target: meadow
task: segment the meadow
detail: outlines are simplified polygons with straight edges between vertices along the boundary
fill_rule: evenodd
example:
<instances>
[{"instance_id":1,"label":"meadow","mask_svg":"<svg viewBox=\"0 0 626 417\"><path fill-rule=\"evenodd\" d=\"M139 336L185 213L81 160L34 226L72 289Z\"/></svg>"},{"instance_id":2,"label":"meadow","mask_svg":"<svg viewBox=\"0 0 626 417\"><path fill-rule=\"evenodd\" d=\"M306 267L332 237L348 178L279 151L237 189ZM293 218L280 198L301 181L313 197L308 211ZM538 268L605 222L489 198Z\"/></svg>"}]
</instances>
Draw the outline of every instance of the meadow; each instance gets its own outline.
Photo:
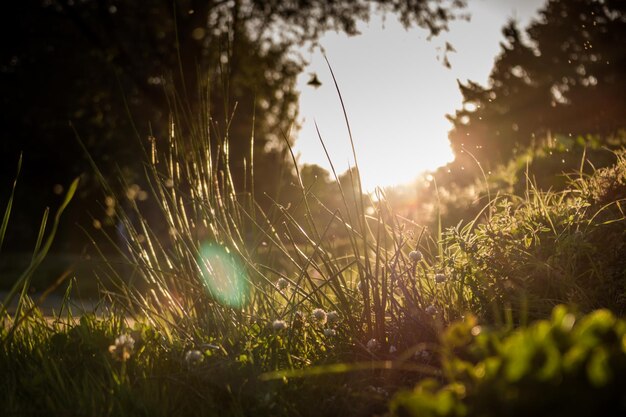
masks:
<instances>
[{"instance_id":1,"label":"meadow","mask_svg":"<svg viewBox=\"0 0 626 417\"><path fill-rule=\"evenodd\" d=\"M3 302L0 359L0 402L4 416L53 415L133 416L186 415L356 416L619 415L626 413L626 394L618 387L626 369L626 323L621 318L626 306L625 239L626 157L621 151L598 150L611 162L600 169L584 151L559 189L539 188L527 162L526 171L509 190L484 176L477 204L450 228L454 204L436 199L433 223L425 226L398 215L382 189L373 197L361 192L357 165L349 182L334 182L343 208L330 209L301 176L294 158L299 199L293 206L259 204L252 189L237 190L228 165L228 139L201 129L203 120L191 123L186 115L175 113L169 139L162 149L153 141L145 156L146 182L157 207L144 205L135 193L120 193L102 178L107 204L117 206L116 220L123 228L123 243L103 229L84 229L87 234L101 233L117 250L114 259L102 249L100 267L92 273L101 289L96 307L83 310L72 305L76 281L70 274L60 277L54 288L65 288L63 302L53 315L41 313L28 288L53 243L58 224L78 185L71 185L56 214L45 213L32 259ZM4 213L0 242L19 203L10 196ZM258 183L252 165L245 168L250 188Z\"/></svg>"}]
</instances>

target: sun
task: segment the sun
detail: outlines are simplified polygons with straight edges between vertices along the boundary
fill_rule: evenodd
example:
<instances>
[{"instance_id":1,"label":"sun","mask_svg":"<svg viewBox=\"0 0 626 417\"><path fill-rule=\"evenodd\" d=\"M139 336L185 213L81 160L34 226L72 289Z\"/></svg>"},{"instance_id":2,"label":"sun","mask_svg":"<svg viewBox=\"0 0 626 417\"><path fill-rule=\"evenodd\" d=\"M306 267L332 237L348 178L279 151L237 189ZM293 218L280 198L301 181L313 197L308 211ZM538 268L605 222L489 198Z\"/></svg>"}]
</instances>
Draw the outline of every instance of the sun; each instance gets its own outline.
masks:
<instances>
[{"instance_id":1,"label":"sun","mask_svg":"<svg viewBox=\"0 0 626 417\"><path fill-rule=\"evenodd\" d=\"M408 130L392 130L388 131L389 139L382 139L380 143L371 146L365 141L356 144L362 183L364 190L371 192L377 187L384 187L408 184L413 182L426 171L432 171L453 160L453 155L445 135L446 127L433 123Z\"/></svg>"},{"instance_id":2,"label":"sun","mask_svg":"<svg viewBox=\"0 0 626 417\"><path fill-rule=\"evenodd\" d=\"M405 31L398 23L386 22L385 30L373 24L361 36L349 38L334 34L326 35L322 41L344 103L343 107L325 59L320 51L313 53L306 71L299 77L297 87L300 92L300 113L302 128L294 145L302 163L313 163L329 169L330 165L317 133L316 125L338 174L354 166L355 162L344 112L347 116L364 189L373 192L375 188L410 183L425 171L436 169L453 159L447 136L451 126L445 115L453 113L462 101L457 82L458 73L446 70L438 59L435 45L426 41L419 41L420 31Z\"/></svg>"}]
</instances>

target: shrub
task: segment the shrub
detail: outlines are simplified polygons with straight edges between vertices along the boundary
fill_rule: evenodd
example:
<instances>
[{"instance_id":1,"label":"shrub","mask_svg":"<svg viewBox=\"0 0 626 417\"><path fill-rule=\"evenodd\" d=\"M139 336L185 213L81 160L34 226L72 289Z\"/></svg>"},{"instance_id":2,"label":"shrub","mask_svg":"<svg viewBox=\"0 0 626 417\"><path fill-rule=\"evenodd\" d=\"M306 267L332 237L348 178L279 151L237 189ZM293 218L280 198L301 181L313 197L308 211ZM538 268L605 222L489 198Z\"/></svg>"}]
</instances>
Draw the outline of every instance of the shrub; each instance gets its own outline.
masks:
<instances>
[{"instance_id":1,"label":"shrub","mask_svg":"<svg viewBox=\"0 0 626 417\"><path fill-rule=\"evenodd\" d=\"M553 310L551 319L538 321L529 326L503 333L492 332L478 326L475 317L470 317L450 327L442 338L442 361L446 384L434 379L423 380L414 390L397 393L391 403L392 414L398 416L552 416L617 416L626 414L626 392L619 387L619 381L626 373L626 321L617 318L607 310L599 310L579 318L564 306L558 306Z\"/></svg>"},{"instance_id":2,"label":"shrub","mask_svg":"<svg viewBox=\"0 0 626 417\"><path fill-rule=\"evenodd\" d=\"M626 262L623 256L626 244L624 223L623 198L626 194L626 165L622 156L618 154L618 161L614 166L597 170L591 175L570 180L570 188L562 192L540 191L531 187L524 197L495 197L484 211L486 219L481 223L477 221L450 229L445 233L446 261L458 281L464 284L466 308L484 317L492 317L505 308L511 308L522 320L527 313L531 318L544 318L557 303L574 303L585 311L605 307L619 313L626 311Z\"/></svg>"}]
</instances>

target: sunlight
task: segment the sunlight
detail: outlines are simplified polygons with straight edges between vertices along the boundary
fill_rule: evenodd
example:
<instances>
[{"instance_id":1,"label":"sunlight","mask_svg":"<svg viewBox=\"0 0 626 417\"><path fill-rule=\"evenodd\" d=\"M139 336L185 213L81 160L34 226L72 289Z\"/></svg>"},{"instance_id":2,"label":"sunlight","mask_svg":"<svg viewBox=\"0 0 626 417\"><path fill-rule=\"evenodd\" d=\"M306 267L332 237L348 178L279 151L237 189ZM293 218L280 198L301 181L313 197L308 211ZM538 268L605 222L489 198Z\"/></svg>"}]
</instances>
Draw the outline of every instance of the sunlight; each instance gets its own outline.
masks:
<instances>
[{"instance_id":1,"label":"sunlight","mask_svg":"<svg viewBox=\"0 0 626 417\"><path fill-rule=\"evenodd\" d=\"M371 149L365 145L356 144L361 171L361 175L364 188L369 191L374 191L375 187L384 187L412 183L416 178L425 171L433 170L453 160L453 156L445 135L446 127L444 123L433 123L415 127L414 131L397 131L391 130L388 134L388 144L378 149Z\"/></svg>"},{"instance_id":2,"label":"sunlight","mask_svg":"<svg viewBox=\"0 0 626 417\"><path fill-rule=\"evenodd\" d=\"M411 183L425 171L435 169L453 160L447 135L451 125L445 117L461 107L462 99L457 82L469 79L482 83L486 82L499 46L502 17L494 18L499 14L513 13L524 23L540 5L542 0L515 3L515 8L510 3L494 1L478 2L473 5L472 22L459 21L451 23L449 31L428 41L428 33L422 29L405 30L396 20L373 16L369 24L360 23L359 28L361 35L353 38L340 33L327 33L319 41L332 67L342 94L351 126L364 187L371 192L377 187ZM355 165L341 106L327 65L319 48L312 51L301 50L309 64L299 78L301 130L295 145L301 163L317 164L325 168L330 168L315 129L316 122L337 171L342 172ZM446 41L458 51L445 56L451 62L451 69L443 64ZM316 84L309 84L315 78Z\"/></svg>"},{"instance_id":3,"label":"sunlight","mask_svg":"<svg viewBox=\"0 0 626 417\"><path fill-rule=\"evenodd\" d=\"M383 29L381 21L373 21L359 37L351 38L337 34L327 34L321 42L334 72L343 97L351 127L364 188L372 192L377 187L410 183L426 170L432 170L454 159L446 136L451 124L445 118L445 113L451 113L461 100L456 81L457 74L445 69L438 56L437 43L426 41L424 30L405 31L398 22L388 21ZM310 56L309 72L302 74L299 80L301 116L304 120L295 148L301 153L301 163L314 163L328 169L329 165L315 130L316 122L337 171L342 172L355 164L343 113L332 78L321 51L316 49ZM322 85L312 87L308 82L313 75Z\"/></svg>"}]
</instances>

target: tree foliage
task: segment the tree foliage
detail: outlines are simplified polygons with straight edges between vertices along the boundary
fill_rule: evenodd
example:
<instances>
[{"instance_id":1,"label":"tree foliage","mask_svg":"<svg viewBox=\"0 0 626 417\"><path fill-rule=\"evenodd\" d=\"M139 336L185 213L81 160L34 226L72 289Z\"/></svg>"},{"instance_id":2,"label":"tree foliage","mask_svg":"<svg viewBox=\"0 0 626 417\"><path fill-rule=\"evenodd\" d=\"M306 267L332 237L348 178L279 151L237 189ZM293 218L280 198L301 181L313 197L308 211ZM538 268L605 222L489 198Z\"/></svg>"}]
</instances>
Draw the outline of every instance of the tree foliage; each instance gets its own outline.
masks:
<instances>
[{"instance_id":1,"label":"tree foliage","mask_svg":"<svg viewBox=\"0 0 626 417\"><path fill-rule=\"evenodd\" d=\"M35 201L49 201L55 184L66 184L74 177L91 171L68 123L72 124L101 169L109 179L121 172L129 184L136 183L141 172L141 155L149 145L147 138L167 139L170 113L177 112L182 133L177 140L190 135L195 118L217 138L228 138L231 166L237 183L242 187L245 179L243 166L249 166L253 157L259 184L257 193L274 195L281 182L288 181L292 170L276 169L285 159L284 140L292 141L297 130L297 92L294 84L305 63L293 47L316 41L324 31L335 30L357 35L357 23L368 19L373 12L396 14L403 24L424 26L434 34L446 28L448 21L454 18L463 0L390 0L338 2L331 0L262 1L258 0L191 0L126 2L111 0L32 0L4 4L0 29L0 86L2 90L0 120L4 130L0 148L3 159L0 169L1 181L10 181L19 152L25 151L24 176L21 183ZM78 197L85 203L92 202L97 180L87 174ZM212 120L203 118L210 109ZM254 148L250 147L250 138L254 134Z\"/></svg>"},{"instance_id":2,"label":"tree foliage","mask_svg":"<svg viewBox=\"0 0 626 417\"><path fill-rule=\"evenodd\" d=\"M623 49L626 44L626 4L620 1L606 0L549 0L538 17L524 32L520 30L516 22L511 21L503 29L505 40L501 45L502 51L496 59L487 87L471 81L459 84L463 97L464 107L449 118L453 124L450 140L455 154L465 161L463 153L470 152L487 165L506 161L519 150L540 143L541 139L554 134L574 135L596 134L606 137L626 126L626 54Z\"/></svg>"}]
</instances>

